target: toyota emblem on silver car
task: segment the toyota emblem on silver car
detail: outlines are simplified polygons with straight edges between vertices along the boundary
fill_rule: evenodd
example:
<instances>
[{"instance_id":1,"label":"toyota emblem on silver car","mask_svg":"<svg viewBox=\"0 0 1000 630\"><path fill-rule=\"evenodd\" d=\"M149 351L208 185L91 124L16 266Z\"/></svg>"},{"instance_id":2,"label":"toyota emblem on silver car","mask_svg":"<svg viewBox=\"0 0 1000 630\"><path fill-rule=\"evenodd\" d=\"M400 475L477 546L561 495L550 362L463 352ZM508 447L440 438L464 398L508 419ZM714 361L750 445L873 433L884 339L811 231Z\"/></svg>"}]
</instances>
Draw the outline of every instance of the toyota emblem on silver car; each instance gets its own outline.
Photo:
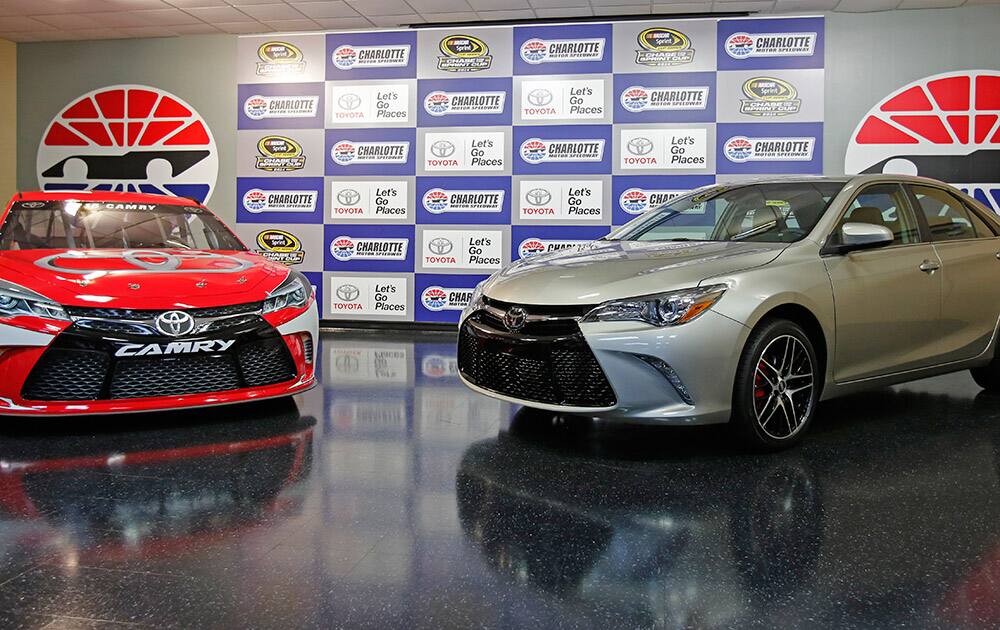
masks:
<instances>
[{"instance_id":1,"label":"toyota emblem on silver car","mask_svg":"<svg viewBox=\"0 0 1000 630\"><path fill-rule=\"evenodd\" d=\"M176 337L188 334L195 328L195 320L191 315L183 311L174 310L162 313L155 318L156 329L165 335Z\"/></svg>"},{"instance_id":2,"label":"toyota emblem on silver car","mask_svg":"<svg viewBox=\"0 0 1000 630\"><path fill-rule=\"evenodd\" d=\"M504 314L504 324L510 332L517 332L523 328L527 320L527 313L522 307L512 307Z\"/></svg>"}]
</instances>

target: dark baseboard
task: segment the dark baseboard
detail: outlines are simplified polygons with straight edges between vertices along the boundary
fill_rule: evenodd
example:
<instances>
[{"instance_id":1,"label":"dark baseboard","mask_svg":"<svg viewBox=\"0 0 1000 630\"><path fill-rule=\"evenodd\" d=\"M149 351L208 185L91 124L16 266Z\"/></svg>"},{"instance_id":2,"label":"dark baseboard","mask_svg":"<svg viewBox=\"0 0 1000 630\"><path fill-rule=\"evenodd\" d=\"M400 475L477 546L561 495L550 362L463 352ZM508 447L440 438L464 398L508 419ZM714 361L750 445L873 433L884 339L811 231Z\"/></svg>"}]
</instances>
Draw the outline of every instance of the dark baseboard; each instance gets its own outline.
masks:
<instances>
[{"instance_id":1,"label":"dark baseboard","mask_svg":"<svg viewBox=\"0 0 1000 630\"><path fill-rule=\"evenodd\" d=\"M320 329L340 329L364 331L387 331L457 333L457 327L456 323L409 322L369 321L347 320L334 320L322 319L320 323Z\"/></svg>"}]
</instances>

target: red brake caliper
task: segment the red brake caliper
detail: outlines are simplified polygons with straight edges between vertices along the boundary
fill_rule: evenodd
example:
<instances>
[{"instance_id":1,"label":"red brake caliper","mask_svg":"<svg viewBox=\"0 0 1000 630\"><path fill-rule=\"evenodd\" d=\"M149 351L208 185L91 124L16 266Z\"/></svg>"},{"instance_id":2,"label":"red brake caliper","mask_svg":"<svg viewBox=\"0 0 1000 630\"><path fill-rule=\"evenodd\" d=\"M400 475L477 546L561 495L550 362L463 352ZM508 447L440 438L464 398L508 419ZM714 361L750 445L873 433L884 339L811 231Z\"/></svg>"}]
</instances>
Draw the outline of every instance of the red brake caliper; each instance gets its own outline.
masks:
<instances>
[{"instance_id":1,"label":"red brake caliper","mask_svg":"<svg viewBox=\"0 0 1000 630\"><path fill-rule=\"evenodd\" d=\"M766 397L767 393L764 388L764 380L761 373L765 367L762 359L758 366L755 375L755 382L754 397L758 399Z\"/></svg>"}]
</instances>

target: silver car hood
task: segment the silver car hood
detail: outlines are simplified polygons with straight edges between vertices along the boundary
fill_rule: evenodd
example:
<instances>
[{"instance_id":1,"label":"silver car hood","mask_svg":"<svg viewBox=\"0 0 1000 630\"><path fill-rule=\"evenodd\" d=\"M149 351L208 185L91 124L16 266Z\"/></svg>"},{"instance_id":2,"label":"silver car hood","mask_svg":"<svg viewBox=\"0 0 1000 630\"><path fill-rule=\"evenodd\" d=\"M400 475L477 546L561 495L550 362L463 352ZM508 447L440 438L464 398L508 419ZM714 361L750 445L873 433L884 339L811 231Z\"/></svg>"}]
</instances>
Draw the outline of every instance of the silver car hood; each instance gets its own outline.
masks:
<instances>
[{"instance_id":1,"label":"silver car hood","mask_svg":"<svg viewBox=\"0 0 1000 630\"><path fill-rule=\"evenodd\" d=\"M788 244L780 243L718 242L646 242L596 241L590 243L517 261L493 277L484 287L485 296L512 303L547 305L572 305L595 304L610 300L651 294L694 286L704 279L764 265L775 259Z\"/></svg>"}]
</instances>

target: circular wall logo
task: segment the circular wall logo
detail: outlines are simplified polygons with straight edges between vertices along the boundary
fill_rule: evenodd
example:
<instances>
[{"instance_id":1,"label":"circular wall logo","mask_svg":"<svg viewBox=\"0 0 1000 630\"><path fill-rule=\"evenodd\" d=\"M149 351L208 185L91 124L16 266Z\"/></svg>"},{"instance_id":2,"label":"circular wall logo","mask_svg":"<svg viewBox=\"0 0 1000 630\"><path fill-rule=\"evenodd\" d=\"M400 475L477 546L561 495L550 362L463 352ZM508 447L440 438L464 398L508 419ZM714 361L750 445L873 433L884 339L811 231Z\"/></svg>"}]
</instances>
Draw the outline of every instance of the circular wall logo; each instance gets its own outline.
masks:
<instances>
[{"instance_id":1,"label":"circular wall logo","mask_svg":"<svg viewBox=\"0 0 1000 630\"><path fill-rule=\"evenodd\" d=\"M650 97L648 92L644 87L636 86L632 86L622 92L620 99L623 108L630 112L640 112L644 110L648 107Z\"/></svg>"},{"instance_id":2,"label":"circular wall logo","mask_svg":"<svg viewBox=\"0 0 1000 630\"><path fill-rule=\"evenodd\" d=\"M873 106L861 120L851 136L845 156L844 173L885 173L919 175L938 179L955 185L995 211L1000 213L1000 174L996 167L1000 152L1000 70L961 70L929 76L901 87Z\"/></svg>"},{"instance_id":3,"label":"circular wall logo","mask_svg":"<svg viewBox=\"0 0 1000 630\"><path fill-rule=\"evenodd\" d=\"M630 214L641 214L647 210L649 206L648 201L648 196L643 190L636 188L629 188L620 195L619 202L621 208L626 212Z\"/></svg>"},{"instance_id":4,"label":"circular wall logo","mask_svg":"<svg viewBox=\"0 0 1000 630\"><path fill-rule=\"evenodd\" d=\"M352 47L348 45L343 45L334 50L332 57L333 65L339 69L346 70L352 68L357 62L357 51Z\"/></svg>"},{"instance_id":5,"label":"circular wall logo","mask_svg":"<svg viewBox=\"0 0 1000 630\"><path fill-rule=\"evenodd\" d=\"M748 138L742 136L738 136L729 139L724 146L724 152L726 156L730 161L740 163L750 160L753 154L753 149L752 144Z\"/></svg>"},{"instance_id":6,"label":"circular wall logo","mask_svg":"<svg viewBox=\"0 0 1000 630\"><path fill-rule=\"evenodd\" d=\"M332 240L330 247L331 254L338 260L344 261L349 260L354 256L356 248L355 242L350 237L344 236L339 236Z\"/></svg>"},{"instance_id":7,"label":"circular wall logo","mask_svg":"<svg viewBox=\"0 0 1000 630\"><path fill-rule=\"evenodd\" d=\"M337 163L343 165L349 164L355 160L357 156L357 148L354 143L347 141L343 141L336 144L331 150L331 158Z\"/></svg>"},{"instance_id":8,"label":"circular wall logo","mask_svg":"<svg viewBox=\"0 0 1000 630\"><path fill-rule=\"evenodd\" d=\"M37 152L36 169L39 185L44 190L100 190L155 193L194 198L203 203L209 201L218 176L218 153L215 141L206 122L191 106L178 97L158 88L139 85L114 85L89 92L71 101L48 125Z\"/></svg>"},{"instance_id":9,"label":"circular wall logo","mask_svg":"<svg viewBox=\"0 0 1000 630\"><path fill-rule=\"evenodd\" d=\"M520 54L523 60L530 64L542 63L548 55L548 45L545 41L538 39L529 39L523 43L520 50Z\"/></svg>"},{"instance_id":10,"label":"circular wall logo","mask_svg":"<svg viewBox=\"0 0 1000 630\"><path fill-rule=\"evenodd\" d=\"M521 242L519 246L519 254L521 258L526 258L536 254L542 253L545 251L546 247L544 243L538 239L534 238L529 238Z\"/></svg>"},{"instance_id":11,"label":"circular wall logo","mask_svg":"<svg viewBox=\"0 0 1000 630\"><path fill-rule=\"evenodd\" d=\"M449 205L449 197L447 193L439 188L429 190L425 193L422 202L425 209L434 214L440 214L446 211Z\"/></svg>"},{"instance_id":12,"label":"circular wall logo","mask_svg":"<svg viewBox=\"0 0 1000 630\"><path fill-rule=\"evenodd\" d=\"M421 300L427 309L433 311L439 311L448 306L448 297L446 292L442 287L436 286L431 286L424 290L421 296Z\"/></svg>"},{"instance_id":13,"label":"circular wall logo","mask_svg":"<svg viewBox=\"0 0 1000 630\"><path fill-rule=\"evenodd\" d=\"M267 205L267 195L261 190L256 188L247 191L244 195L243 200L243 205L248 211L256 213L264 210Z\"/></svg>"},{"instance_id":14,"label":"circular wall logo","mask_svg":"<svg viewBox=\"0 0 1000 630\"><path fill-rule=\"evenodd\" d=\"M244 104L244 112L246 116L252 120L260 120L264 118L267 112L268 105L266 99L258 95L253 95L246 100Z\"/></svg>"},{"instance_id":15,"label":"circular wall logo","mask_svg":"<svg viewBox=\"0 0 1000 630\"><path fill-rule=\"evenodd\" d=\"M520 150L522 159L530 163L537 163L542 161L546 158L547 150L547 146L540 138L530 138L522 143Z\"/></svg>"},{"instance_id":16,"label":"circular wall logo","mask_svg":"<svg viewBox=\"0 0 1000 630\"><path fill-rule=\"evenodd\" d=\"M743 59L754 53L754 40L750 35L744 32L738 32L731 35L726 39L725 48L728 55L736 59Z\"/></svg>"},{"instance_id":17,"label":"circular wall logo","mask_svg":"<svg viewBox=\"0 0 1000 630\"><path fill-rule=\"evenodd\" d=\"M424 104L425 109L429 114L438 116L446 114L450 108L450 97L444 91L435 91L427 95Z\"/></svg>"}]
</instances>

